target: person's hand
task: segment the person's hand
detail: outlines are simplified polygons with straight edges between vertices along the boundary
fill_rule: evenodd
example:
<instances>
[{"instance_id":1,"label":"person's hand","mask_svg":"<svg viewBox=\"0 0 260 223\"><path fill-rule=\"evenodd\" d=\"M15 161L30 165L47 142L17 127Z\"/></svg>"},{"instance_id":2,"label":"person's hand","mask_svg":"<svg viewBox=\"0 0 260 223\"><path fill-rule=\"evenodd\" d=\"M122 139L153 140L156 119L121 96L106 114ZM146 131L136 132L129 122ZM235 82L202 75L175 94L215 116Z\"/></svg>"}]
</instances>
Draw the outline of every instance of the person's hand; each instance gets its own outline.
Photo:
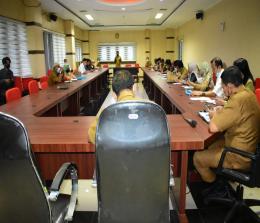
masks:
<instances>
[{"instance_id":1,"label":"person's hand","mask_svg":"<svg viewBox=\"0 0 260 223\"><path fill-rule=\"evenodd\" d=\"M215 101L216 101L216 105L221 106L225 106L223 105L227 102L223 99L221 98L216 98Z\"/></svg>"},{"instance_id":2,"label":"person's hand","mask_svg":"<svg viewBox=\"0 0 260 223\"><path fill-rule=\"evenodd\" d=\"M223 109L223 106L216 106L214 107L213 107L207 110L209 112L209 116L211 120L213 116L221 110Z\"/></svg>"},{"instance_id":3,"label":"person's hand","mask_svg":"<svg viewBox=\"0 0 260 223\"><path fill-rule=\"evenodd\" d=\"M202 92L200 91L192 91L191 97L192 96L201 96Z\"/></svg>"},{"instance_id":4,"label":"person's hand","mask_svg":"<svg viewBox=\"0 0 260 223\"><path fill-rule=\"evenodd\" d=\"M9 79L5 79L5 83L10 83L12 81Z\"/></svg>"},{"instance_id":5,"label":"person's hand","mask_svg":"<svg viewBox=\"0 0 260 223\"><path fill-rule=\"evenodd\" d=\"M181 82L183 85L187 85L188 84L186 80L182 80Z\"/></svg>"}]
</instances>

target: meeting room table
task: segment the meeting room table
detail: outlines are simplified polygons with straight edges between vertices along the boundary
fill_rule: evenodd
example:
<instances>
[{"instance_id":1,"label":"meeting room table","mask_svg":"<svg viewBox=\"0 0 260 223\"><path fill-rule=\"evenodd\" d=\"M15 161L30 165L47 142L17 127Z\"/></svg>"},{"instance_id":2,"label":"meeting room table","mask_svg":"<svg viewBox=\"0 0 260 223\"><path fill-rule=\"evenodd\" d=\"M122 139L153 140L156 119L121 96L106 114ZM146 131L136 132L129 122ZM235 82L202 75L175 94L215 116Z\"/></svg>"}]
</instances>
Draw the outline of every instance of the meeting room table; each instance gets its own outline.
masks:
<instances>
[{"instance_id":1,"label":"meeting room table","mask_svg":"<svg viewBox=\"0 0 260 223\"><path fill-rule=\"evenodd\" d=\"M8 113L22 121L27 129L32 149L39 164L39 168L42 176L45 180L51 180L62 163L70 161L77 163L80 179L92 179L95 166L95 146L88 142L88 130L90 125L94 120L95 116L80 116L80 108L89 100L96 97L102 89L107 83L109 73L107 68L103 68L87 74L85 79L69 83L68 89L57 89L56 85L40 91L36 94L28 95L0 107L0 112ZM171 135L170 139L172 159L171 160L174 166L174 172L176 176L180 176L179 198L177 202L178 211L181 222L188 222L185 212L186 198L186 186L188 170L188 152L194 150L202 150L214 140L215 135L209 133L207 124L197 115L197 111L202 109L202 103L197 101L192 101L185 94L183 88L179 85L170 85L156 72L142 67L144 74L144 86L150 98L163 107L166 112ZM196 120L197 125L194 129L185 121L183 117L190 118Z\"/></svg>"}]
</instances>

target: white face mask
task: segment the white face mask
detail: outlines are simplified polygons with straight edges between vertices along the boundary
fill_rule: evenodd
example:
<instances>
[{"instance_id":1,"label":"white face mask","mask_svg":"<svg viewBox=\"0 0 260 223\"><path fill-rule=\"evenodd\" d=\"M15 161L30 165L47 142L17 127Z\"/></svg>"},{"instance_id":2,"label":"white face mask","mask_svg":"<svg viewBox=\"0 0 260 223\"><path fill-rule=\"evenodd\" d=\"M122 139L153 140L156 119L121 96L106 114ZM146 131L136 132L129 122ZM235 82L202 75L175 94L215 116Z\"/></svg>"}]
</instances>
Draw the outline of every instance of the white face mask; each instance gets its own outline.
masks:
<instances>
[{"instance_id":1,"label":"white face mask","mask_svg":"<svg viewBox=\"0 0 260 223\"><path fill-rule=\"evenodd\" d=\"M61 68L57 68L56 72L58 73L56 74L60 74L61 72Z\"/></svg>"}]
</instances>

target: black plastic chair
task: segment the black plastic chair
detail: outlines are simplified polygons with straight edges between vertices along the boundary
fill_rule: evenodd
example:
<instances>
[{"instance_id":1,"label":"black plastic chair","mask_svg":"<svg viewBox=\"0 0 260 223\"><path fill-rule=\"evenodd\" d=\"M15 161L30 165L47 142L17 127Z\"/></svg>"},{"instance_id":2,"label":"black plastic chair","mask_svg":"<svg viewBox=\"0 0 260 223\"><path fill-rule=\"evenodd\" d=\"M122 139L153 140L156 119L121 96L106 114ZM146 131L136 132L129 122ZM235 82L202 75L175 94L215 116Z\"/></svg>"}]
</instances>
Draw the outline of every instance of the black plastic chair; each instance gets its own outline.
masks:
<instances>
[{"instance_id":1,"label":"black plastic chair","mask_svg":"<svg viewBox=\"0 0 260 223\"><path fill-rule=\"evenodd\" d=\"M159 105L149 102L131 101L113 104L106 108L100 115L96 136L96 150L98 201L99 211L98 222L103 223L165 223L170 222L169 207L169 190L170 168L170 151L169 130L165 113Z\"/></svg>"},{"instance_id":2,"label":"black plastic chair","mask_svg":"<svg viewBox=\"0 0 260 223\"><path fill-rule=\"evenodd\" d=\"M224 148L217 169L215 170L218 176L227 181L233 181L238 183L235 193L235 197L225 198L217 197L213 197L205 198L205 203L209 203L216 202L221 203L230 207L232 207L228 213L225 218L224 222L226 223L231 221L237 212L243 208L246 210L250 218L250 219L254 219L254 222L260 222L259 216L248 207L253 206L260 206L260 200L254 199L243 199L243 192L244 190L243 185L253 188L256 187L260 187L260 149L259 144L257 148L255 154L250 153L234 148ZM251 161L251 166L250 170L246 171L223 168L223 164L224 160L227 153L234 153L250 159Z\"/></svg>"},{"instance_id":3,"label":"black plastic chair","mask_svg":"<svg viewBox=\"0 0 260 223\"><path fill-rule=\"evenodd\" d=\"M33 154L31 150L26 129L20 121L13 117L0 112L0 177L0 222L21 223L29 223L33 222L42 223L58 223L70 221L72 220L74 210L76 205L78 185L77 169L75 165L71 163L64 163L56 175L51 186L49 194L46 188L43 184L40 176L37 170ZM63 179L65 178L67 174L70 174L72 181L72 191L71 195L67 195L59 194L59 189Z\"/></svg>"}]
</instances>

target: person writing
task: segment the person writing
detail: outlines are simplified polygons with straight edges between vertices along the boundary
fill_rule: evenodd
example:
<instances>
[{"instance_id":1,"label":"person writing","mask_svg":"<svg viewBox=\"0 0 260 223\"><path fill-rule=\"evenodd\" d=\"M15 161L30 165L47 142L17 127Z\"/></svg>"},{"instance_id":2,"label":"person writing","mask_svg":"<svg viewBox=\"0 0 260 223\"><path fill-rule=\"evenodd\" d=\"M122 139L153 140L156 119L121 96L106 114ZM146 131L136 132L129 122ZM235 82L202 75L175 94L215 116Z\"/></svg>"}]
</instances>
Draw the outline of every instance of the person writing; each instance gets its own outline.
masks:
<instances>
[{"instance_id":1,"label":"person writing","mask_svg":"<svg viewBox=\"0 0 260 223\"><path fill-rule=\"evenodd\" d=\"M194 165L204 181L211 184L213 183L217 183L215 174L212 169L217 167L224 147L233 147L243 151L254 153L256 150L256 146L260 138L260 108L253 92L245 88L243 84L242 72L235 66L231 66L224 71L221 76L223 90L225 94L229 99L223 108L209 112L211 119L209 125L209 129L211 133L225 132L224 139L221 139L214 143L207 149L195 152L193 159ZM224 168L247 170L250 168L250 161L246 158L235 154L227 154L223 164Z\"/></svg>"},{"instance_id":2,"label":"person writing","mask_svg":"<svg viewBox=\"0 0 260 223\"><path fill-rule=\"evenodd\" d=\"M184 66L182 60L175 60L173 63L174 71L173 71L175 74L174 81L177 82L181 82L187 79L188 77L188 71Z\"/></svg>"},{"instance_id":3,"label":"person writing","mask_svg":"<svg viewBox=\"0 0 260 223\"><path fill-rule=\"evenodd\" d=\"M197 81L193 82L190 80L187 81L187 85L191 86L195 89L193 90L206 91L213 88L214 84L213 82L211 73L209 71L209 65L208 63L204 61L203 63L199 65L199 76L201 77L201 81Z\"/></svg>"},{"instance_id":4,"label":"person writing","mask_svg":"<svg viewBox=\"0 0 260 223\"><path fill-rule=\"evenodd\" d=\"M133 91L134 79L130 72L126 70L121 70L114 75L112 82L112 88L115 93L117 97L117 102L133 100L141 100L135 96ZM95 144L95 142L96 128L99 116L97 116L95 120L90 126L89 131L88 129L89 142Z\"/></svg>"},{"instance_id":5,"label":"person writing","mask_svg":"<svg viewBox=\"0 0 260 223\"><path fill-rule=\"evenodd\" d=\"M9 57L5 57L2 59L2 63L4 67L4 68L0 70L0 105L4 104L5 102L5 92L9 89L13 87L14 87L14 76L12 71L10 70L11 60Z\"/></svg>"},{"instance_id":6,"label":"person writing","mask_svg":"<svg viewBox=\"0 0 260 223\"><path fill-rule=\"evenodd\" d=\"M115 65L116 67L120 67L121 65L122 60L119 54L119 51L116 51L116 56L114 60Z\"/></svg>"}]
</instances>

